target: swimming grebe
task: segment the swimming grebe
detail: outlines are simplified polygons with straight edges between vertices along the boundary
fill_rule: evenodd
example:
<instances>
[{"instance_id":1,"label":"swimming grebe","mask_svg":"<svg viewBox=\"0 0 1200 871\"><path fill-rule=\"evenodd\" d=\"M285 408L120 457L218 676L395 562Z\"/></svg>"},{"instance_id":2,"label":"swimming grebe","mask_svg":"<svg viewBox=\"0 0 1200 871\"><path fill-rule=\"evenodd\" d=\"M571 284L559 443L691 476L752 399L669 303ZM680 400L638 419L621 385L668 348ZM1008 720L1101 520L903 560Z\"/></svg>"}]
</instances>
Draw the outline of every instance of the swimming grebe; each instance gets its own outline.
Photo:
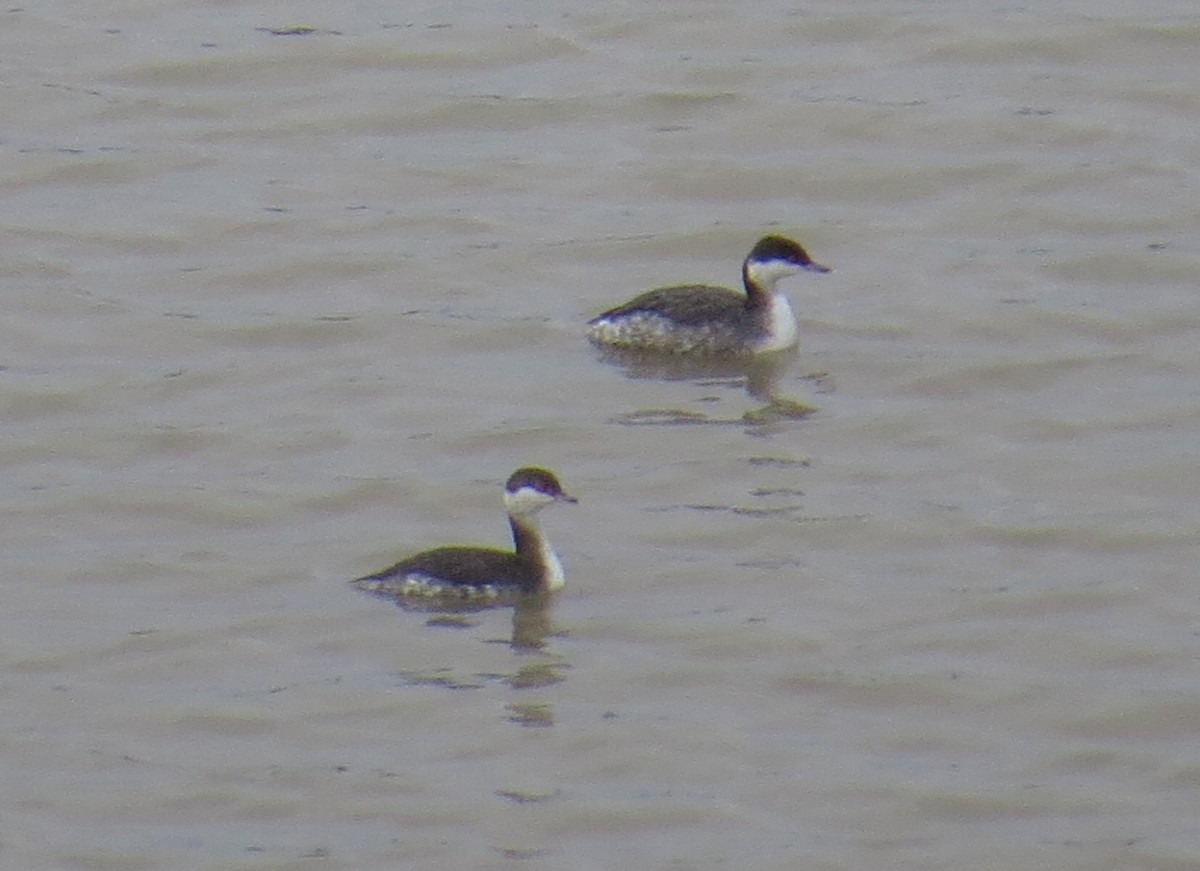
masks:
<instances>
[{"instance_id":1,"label":"swimming grebe","mask_svg":"<svg viewBox=\"0 0 1200 871\"><path fill-rule=\"evenodd\" d=\"M786 349L797 342L796 322L787 297L774 286L779 279L806 270L821 273L831 272L829 268L813 261L799 244L787 238L773 235L762 238L745 258L742 271L745 294L723 287L696 285L652 289L588 322L587 336L594 344L621 350L700 355L745 355Z\"/></svg>"},{"instance_id":2,"label":"swimming grebe","mask_svg":"<svg viewBox=\"0 0 1200 871\"><path fill-rule=\"evenodd\" d=\"M357 579L353 583L358 589L387 596L452 597L462 599L484 599L519 593L543 593L560 589L565 583L561 562L540 529L536 519L537 511L554 502L576 503L576 499L565 492L554 474L542 468L524 467L513 472L505 486L504 501L508 513L515 546L515 552L489 548L449 546L418 553L383 571Z\"/></svg>"}]
</instances>

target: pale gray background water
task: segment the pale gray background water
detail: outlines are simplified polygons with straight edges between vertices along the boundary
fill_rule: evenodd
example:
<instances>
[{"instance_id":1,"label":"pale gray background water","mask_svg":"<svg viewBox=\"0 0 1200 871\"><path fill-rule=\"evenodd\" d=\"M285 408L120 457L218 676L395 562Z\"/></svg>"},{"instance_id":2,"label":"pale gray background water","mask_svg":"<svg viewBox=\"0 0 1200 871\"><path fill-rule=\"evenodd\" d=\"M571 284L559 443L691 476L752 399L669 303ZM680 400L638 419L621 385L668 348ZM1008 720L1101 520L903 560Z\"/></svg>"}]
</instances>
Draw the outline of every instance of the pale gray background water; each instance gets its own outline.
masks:
<instances>
[{"instance_id":1,"label":"pale gray background water","mask_svg":"<svg viewBox=\"0 0 1200 871\"><path fill-rule=\"evenodd\" d=\"M0 865L15 869L1119 869L1200 869L1200 634L1197 449L1200 420L1200 19L1194 3L748 2L379 4L38 1L0 12L2 547L5 563L0 629ZM656 282L733 281L747 247L768 230L794 235L835 272L789 280L805 344L779 389L820 409L806 421L743 422L756 403L734 379L639 379L600 361L580 336L586 317ZM553 466L582 501L545 515L570 579L531 651L511 647L512 613L492 610L449 628L347 589L345 581L420 547L451 540L504 542L499 482L527 461ZM262 29L297 25L321 32L277 37Z\"/></svg>"}]
</instances>

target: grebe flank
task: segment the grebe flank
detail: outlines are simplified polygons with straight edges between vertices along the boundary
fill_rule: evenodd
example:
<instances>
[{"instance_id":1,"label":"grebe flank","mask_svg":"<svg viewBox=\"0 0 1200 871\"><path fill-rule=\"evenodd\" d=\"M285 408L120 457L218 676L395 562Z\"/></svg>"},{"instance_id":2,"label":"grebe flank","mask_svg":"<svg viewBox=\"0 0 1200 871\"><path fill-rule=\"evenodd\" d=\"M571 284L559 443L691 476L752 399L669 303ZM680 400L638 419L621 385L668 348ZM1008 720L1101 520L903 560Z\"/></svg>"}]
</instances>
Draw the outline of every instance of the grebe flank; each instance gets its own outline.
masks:
<instances>
[{"instance_id":1,"label":"grebe flank","mask_svg":"<svg viewBox=\"0 0 1200 871\"><path fill-rule=\"evenodd\" d=\"M761 238L745 259L742 270L744 294L728 288L699 285L677 286L653 289L588 321L587 337L593 344L621 350L700 355L741 355L777 351L793 346L797 340L796 321L787 297L775 287L778 280L804 270L828 274L832 270L812 260L800 244L784 237L772 235Z\"/></svg>"},{"instance_id":2,"label":"grebe flank","mask_svg":"<svg viewBox=\"0 0 1200 871\"><path fill-rule=\"evenodd\" d=\"M477 547L449 546L418 553L383 571L357 579L353 583L358 589L386 596L421 597L441 596L463 599L485 599L520 593L546 593L562 588L565 582L561 562L540 529L536 516L541 509L555 502L576 503L576 499L564 491L553 472L540 468L524 467L512 473L505 486L504 499L514 540L514 551Z\"/></svg>"}]
</instances>

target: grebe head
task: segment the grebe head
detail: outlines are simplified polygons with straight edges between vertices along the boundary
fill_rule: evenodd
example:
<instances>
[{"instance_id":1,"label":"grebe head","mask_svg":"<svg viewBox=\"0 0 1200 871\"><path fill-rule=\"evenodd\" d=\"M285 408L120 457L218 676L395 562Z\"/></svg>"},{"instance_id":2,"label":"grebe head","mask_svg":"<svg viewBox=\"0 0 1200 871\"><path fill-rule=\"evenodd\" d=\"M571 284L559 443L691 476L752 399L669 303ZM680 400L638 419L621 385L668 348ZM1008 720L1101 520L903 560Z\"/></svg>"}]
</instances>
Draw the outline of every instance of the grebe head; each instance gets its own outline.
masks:
<instances>
[{"instance_id":1,"label":"grebe head","mask_svg":"<svg viewBox=\"0 0 1200 871\"><path fill-rule=\"evenodd\" d=\"M762 238L754 247L746 259L744 267L744 279L747 284L753 284L769 291L779 279L805 270L821 273L829 273L831 269L812 260L802 246L790 239L780 236L773 235Z\"/></svg>"},{"instance_id":2,"label":"grebe head","mask_svg":"<svg viewBox=\"0 0 1200 871\"><path fill-rule=\"evenodd\" d=\"M505 505L509 513L514 516L525 516L532 515L551 503L558 502L575 503L579 500L565 492L554 474L548 470L536 467L524 467L513 472L506 484L504 498Z\"/></svg>"}]
</instances>

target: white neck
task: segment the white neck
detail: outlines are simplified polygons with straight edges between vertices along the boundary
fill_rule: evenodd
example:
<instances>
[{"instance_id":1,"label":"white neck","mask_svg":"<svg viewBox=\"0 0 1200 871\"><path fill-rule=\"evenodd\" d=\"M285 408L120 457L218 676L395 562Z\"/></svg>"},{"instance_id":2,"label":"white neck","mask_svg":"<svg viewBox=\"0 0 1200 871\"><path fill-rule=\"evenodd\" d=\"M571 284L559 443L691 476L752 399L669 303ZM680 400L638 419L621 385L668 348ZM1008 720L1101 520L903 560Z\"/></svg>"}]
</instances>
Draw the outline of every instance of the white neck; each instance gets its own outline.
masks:
<instances>
[{"instance_id":1,"label":"white neck","mask_svg":"<svg viewBox=\"0 0 1200 871\"><path fill-rule=\"evenodd\" d=\"M797 342L798 334L795 317L787 296L781 291L772 292L767 321L767 326L769 338L760 350L765 351L774 351L792 347Z\"/></svg>"},{"instance_id":2,"label":"white neck","mask_svg":"<svg viewBox=\"0 0 1200 871\"><path fill-rule=\"evenodd\" d=\"M561 589L565 586L565 575L561 561L547 539L543 536L539 540L540 558L546 569L545 587L547 591L555 591Z\"/></svg>"}]
</instances>

